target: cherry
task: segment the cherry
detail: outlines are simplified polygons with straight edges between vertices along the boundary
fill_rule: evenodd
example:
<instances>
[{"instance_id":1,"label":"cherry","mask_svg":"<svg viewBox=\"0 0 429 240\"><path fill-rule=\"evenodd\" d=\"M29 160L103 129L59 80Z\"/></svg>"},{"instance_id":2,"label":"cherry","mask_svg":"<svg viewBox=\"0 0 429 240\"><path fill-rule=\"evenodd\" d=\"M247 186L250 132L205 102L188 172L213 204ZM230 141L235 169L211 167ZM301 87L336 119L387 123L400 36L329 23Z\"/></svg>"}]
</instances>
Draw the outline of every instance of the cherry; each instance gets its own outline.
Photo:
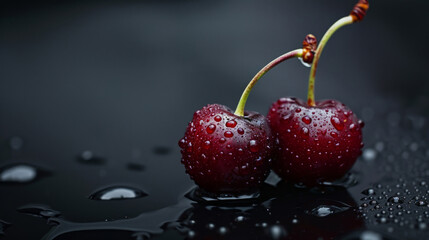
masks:
<instances>
[{"instance_id":1,"label":"cherry","mask_svg":"<svg viewBox=\"0 0 429 240\"><path fill-rule=\"evenodd\" d=\"M333 24L324 35L317 49L313 53L315 42L307 48L307 59L303 58L303 62L312 63L309 81L308 98L306 103L298 99L292 98L282 98L273 104L267 116L270 125L277 138L277 158L273 164L273 170L285 180L303 183L309 186L314 185L321 181L331 181L342 177L353 165L361 153L362 144L362 130L363 124L350 109L343 104L335 100L328 100L316 102L314 98L314 84L317 65L322 51L327 42L336 30L346 25L362 20L369 6L368 0L360 0L348 16L342 18Z\"/></svg>"},{"instance_id":2,"label":"cherry","mask_svg":"<svg viewBox=\"0 0 429 240\"><path fill-rule=\"evenodd\" d=\"M306 61L312 58L311 46L314 46L315 38L309 34L304 41L305 48L291 51L280 56L269 63L258 72L249 83L242 94L234 114L227 106L216 104L208 105L195 112L192 120L189 124L184 136L179 142L182 155L182 162L191 178L204 190L214 193L224 193L232 195L236 195L254 192L265 180L270 170L274 143L274 137L266 119L263 115L255 112L245 112L244 108L251 90L258 80L267 72L278 64L293 57L299 57Z\"/></svg>"},{"instance_id":3,"label":"cherry","mask_svg":"<svg viewBox=\"0 0 429 240\"><path fill-rule=\"evenodd\" d=\"M267 117L273 132L275 132L278 140L277 149L277 158L274 162L273 169L276 173L284 179L290 181L303 183L310 186L322 181L331 181L342 177L353 165L358 156L361 154L362 142L362 132L363 122L359 120L353 112L343 104L334 100L328 100L316 102L315 106L310 106L306 103L296 98L281 98L272 105Z\"/></svg>"},{"instance_id":4,"label":"cherry","mask_svg":"<svg viewBox=\"0 0 429 240\"><path fill-rule=\"evenodd\" d=\"M274 139L265 117L259 113L253 112L244 112L244 116L235 115L231 110L225 106L217 104L210 104L195 112L192 120L189 124L184 137L178 142L181 148L182 158L182 163L185 165L186 171L199 186L207 191L215 193L226 193L233 194L246 193L254 191L260 186L267 176L270 170Z\"/></svg>"}]
</instances>

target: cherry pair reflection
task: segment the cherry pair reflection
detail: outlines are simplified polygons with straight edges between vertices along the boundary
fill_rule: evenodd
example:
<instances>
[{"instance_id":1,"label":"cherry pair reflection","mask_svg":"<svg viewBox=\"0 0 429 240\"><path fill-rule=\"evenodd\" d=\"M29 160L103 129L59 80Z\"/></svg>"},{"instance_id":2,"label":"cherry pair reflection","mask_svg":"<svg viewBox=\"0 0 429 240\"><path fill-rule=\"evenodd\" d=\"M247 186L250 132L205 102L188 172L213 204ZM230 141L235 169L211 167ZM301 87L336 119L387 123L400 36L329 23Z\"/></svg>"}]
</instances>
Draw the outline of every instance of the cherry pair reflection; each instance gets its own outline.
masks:
<instances>
[{"instance_id":1,"label":"cherry pair reflection","mask_svg":"<svg viewBox=\"0 0 429 240\"><path fill-rule=\"evenodd\" d=\"M212 193L222 193L239 194L255 191L264 181L271 169L285 180L311 186L324 181L331 181L342 177L352 166L361 153L362 144L362 132L363 122L345 105L335 100L315 101L314 96L315 75L319 58L324 47L329 39L335 31L344 26L362 20L369 6L368 1L360 0L355 6L349 15L340 19L329 28L318 45L316 39L313 35L307 35L303 42L303 47L284 54L270 62L256 74L243 92L235 112L225 106L217 104L210 104L195 112L192 120L187 127L184 137L179 141L182 155L182 162L191 178L202 188ZM312 64L309 80L308 97L307 102L292 98L281 98L272 105L266 117L256 112L244 111L245 104L252 88L263 75L278 64L288 59L298 57L305 63Z\"/></svg>"}]
</instances>

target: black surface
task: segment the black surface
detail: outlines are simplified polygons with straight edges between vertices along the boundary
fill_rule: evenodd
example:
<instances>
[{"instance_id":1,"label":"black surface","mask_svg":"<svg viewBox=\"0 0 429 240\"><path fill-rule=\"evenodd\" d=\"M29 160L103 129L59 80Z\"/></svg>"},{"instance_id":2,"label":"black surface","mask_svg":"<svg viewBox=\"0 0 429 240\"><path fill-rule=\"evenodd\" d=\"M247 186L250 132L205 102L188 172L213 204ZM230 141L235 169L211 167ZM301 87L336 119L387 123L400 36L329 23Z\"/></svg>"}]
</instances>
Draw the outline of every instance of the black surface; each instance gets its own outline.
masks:
<instances>
[{"instance_id":1,"label":"black surface","mask_svg":"<svg viewBox=\"0 0 429 240\"><path fill-rule=\"evenodd\" d=\"M0 156L1 166L24 162L38 167L48 174L27 184L0 183L0 239L38 239L65 233L56 239L141 239L150 236L156 239L171 239L191 237L226 238L285 237L289 239L359 239L364 234L392 239L429 239L429 207L415 205L420 201L428 201L429 167L429 84L427 80L428 52L425 42L428 35L428 1L372 1L370 11L363 22L341 29L327 45L319 65L316 87L316 99L335 98L345 103L367 123L364 129L364 156L359 159L352 171L358 176L358 184L350 187L329 189L322 193L279 186L274 190L275 197L249 209L242 207L208 207L183 198L194 185L180 164L179 141L194 111L209 103L220 103L234 108L244 87L254 74L270 60L287 51L298 48L307 33L313 33L320 39L325 30L337 19L347 14L355 1L324 1L125 1L39 2L7 1L0 4ZM309 71L295 59L275 68L259 82L249 98L247 109L267 113L270 103L283 96L305 97ZM139 189L149 195L141 198L110 201L95 201L88 198L93 192L109 186L126 186ZM347 211L322 218L307 213L317 206L333 204L332 200L350 205ZM34 204L60 213L59 219L43 216L39 218L20 212L16 209ZM91 151L98 161L87 164L81 160L83 151ZM404 199L401 208L387 199L397 195ZM368 197L360 192L372 187L376 194ZM233 220L240 216L247 217L243 224ZM337 228L344 221L352 224ZM170 221L162 228L157 226Z\"/></svg>"}]
</instances>

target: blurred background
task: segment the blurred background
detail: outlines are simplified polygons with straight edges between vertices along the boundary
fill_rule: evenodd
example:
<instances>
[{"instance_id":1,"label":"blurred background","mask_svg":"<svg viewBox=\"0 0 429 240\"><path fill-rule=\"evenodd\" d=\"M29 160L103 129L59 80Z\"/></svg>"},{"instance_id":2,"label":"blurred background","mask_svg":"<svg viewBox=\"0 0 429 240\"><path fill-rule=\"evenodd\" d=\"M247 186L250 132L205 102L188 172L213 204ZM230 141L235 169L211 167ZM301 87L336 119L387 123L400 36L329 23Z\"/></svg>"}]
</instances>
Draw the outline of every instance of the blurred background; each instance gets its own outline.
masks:
<instances>
[{"instance_id":1,"label":"blurred background","mask_svg":"<svg viewBox=\"0 0 429 240\"><path fill-rule=\"evenodd\" d=\"M300 47L306 34L312 33L320 40L323 34L332 23L349 13L355 1L324 0L276 1L102 1L18 1L0 2L0 163L4 165L17 162L36 164L50 172L51 176L28 185L0 185L0 219L15 223L6 231L11 236L24 236L20 229L34 225L30 233L40 236L50 228L45 223L17 214L15 209L23 204L40 203L61 211L67 219L78 221L99 221L133 216L173 204L193 185L180 164L180 154L176 143L182 136L193 112L209 103L220 103L234 109L244 88L257 71L274 58L286 52ZM329 42L320 60L316 84L316 99L339 99L366 121L365 144L373 147L384 134L375 131L406 115L412 116L423 127L403 130L404 135L395 135L394 139L407 137L409 133L425 146L429 134L425 131L429 114L428 52L425 41L428 37L429 16L427 12L429 2L424 0L393 1L379 0L370 2L370 9L364 21L341 29ZM309 70L296 59L278 66L263 77L253 90L246 107L250 110L266 113L271 103L283 96L306 97ZM99 188L117 184L127 184L141 189L150 195L140 200L128 202L126 207L119 207L121 203L103 204L88 200L87 196ZM79 162L83 154L88 152L100 159L99 163L86 165ZM357 200L362 187L353 196ZM424 154L427 148L421 147Z\"/></svg>"}]
</instances>

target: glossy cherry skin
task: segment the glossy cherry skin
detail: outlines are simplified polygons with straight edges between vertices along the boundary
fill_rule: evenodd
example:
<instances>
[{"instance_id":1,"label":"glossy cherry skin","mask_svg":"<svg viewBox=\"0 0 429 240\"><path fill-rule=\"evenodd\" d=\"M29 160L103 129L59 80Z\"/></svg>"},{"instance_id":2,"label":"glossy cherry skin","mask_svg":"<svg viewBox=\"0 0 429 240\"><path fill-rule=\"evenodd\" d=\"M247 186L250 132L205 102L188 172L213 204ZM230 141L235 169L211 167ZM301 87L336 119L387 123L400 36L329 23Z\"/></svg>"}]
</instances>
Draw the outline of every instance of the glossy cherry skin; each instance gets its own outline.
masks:
<instances>
[{"instance_id":1,"label":"glossy cherry skin","mask_svg":"<svg viewBox=\"0 0 429 240\"><path fill-rule=\"evenodd\" d=\"M273 170L281 177L285 180L297 183L302 183L308 186L316 185L317 183L339 179L347 173L361 154L362 142L362 132L363 122L357 118L350 109L343 104L335 100L328 100L316 102L316 106L311 107L299 99L291 98L281 98L277 102L273 103L267 117L269 123L273 132L276 136L276 159L273 164Z\"/></svg>"},{"instance_id":2,"label":"glossy cherry skin","mask_svg":"<svg viewBox=\"0 0 429 240\"><path fill-rule=\"evenodd\" d=\"M189 124L184 136L178 143L181 148L182 160L187 172L196 183L198 185L205 190L214 193L225 193L235 195L253 192L264 182L270 170L274 143L274 139L265 117L259 113L253 112L246 112L244 117L237 116L230 109L225 106L217 104L212 104L204 107L194 113L192 121Z\"/></svg>"}]
</instances>

